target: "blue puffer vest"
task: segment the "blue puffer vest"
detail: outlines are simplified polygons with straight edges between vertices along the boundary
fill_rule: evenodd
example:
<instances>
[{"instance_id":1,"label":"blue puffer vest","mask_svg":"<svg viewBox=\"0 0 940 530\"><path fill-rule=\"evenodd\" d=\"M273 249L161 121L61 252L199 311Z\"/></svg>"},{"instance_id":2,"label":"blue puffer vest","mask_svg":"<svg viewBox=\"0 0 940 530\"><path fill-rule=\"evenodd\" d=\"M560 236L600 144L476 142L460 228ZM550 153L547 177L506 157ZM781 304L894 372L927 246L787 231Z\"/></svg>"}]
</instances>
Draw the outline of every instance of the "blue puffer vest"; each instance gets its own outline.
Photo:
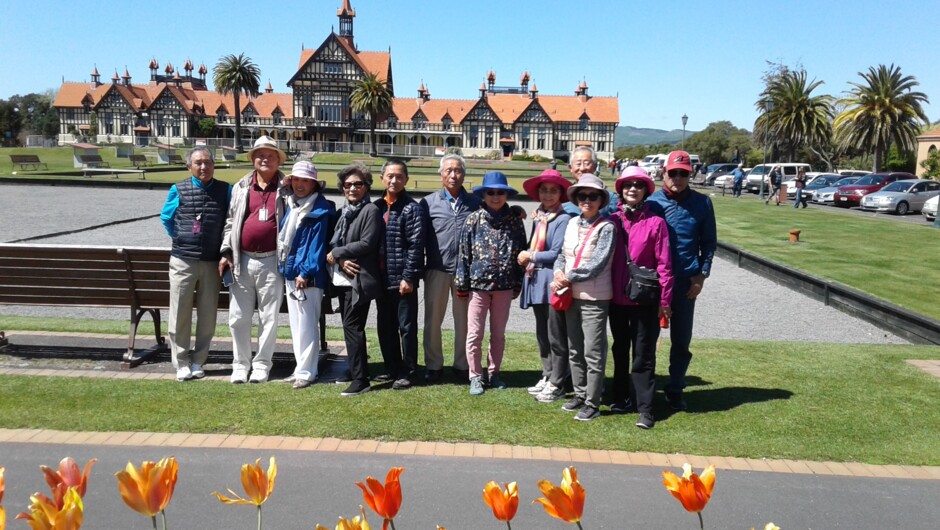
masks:
<instances>
[{"instance_id":1,"label":"blue puffer vest","mask_svg":"<svg viewBox=\"0 0 940 530\"><path fill-rule=\"evenodd\" d=\"M221 258L220 250L222 237L228 206L228 186L223 182L213 180L206 190L194 185L191 178L175 185L179 195L179 204L174 216L175 226L171 255L186 260L217 261ZM200 226L199 233L194 233L193 225L198 222Z\"/></svg>"}]
</instances>

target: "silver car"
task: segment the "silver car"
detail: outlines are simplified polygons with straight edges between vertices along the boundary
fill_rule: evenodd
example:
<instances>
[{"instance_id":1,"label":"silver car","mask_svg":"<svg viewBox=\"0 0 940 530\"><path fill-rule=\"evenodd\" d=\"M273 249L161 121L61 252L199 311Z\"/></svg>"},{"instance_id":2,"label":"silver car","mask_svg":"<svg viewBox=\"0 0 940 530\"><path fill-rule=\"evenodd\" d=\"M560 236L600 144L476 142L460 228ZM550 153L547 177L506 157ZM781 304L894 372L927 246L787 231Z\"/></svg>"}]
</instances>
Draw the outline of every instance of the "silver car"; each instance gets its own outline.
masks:
<instances>
[{"instance_id":1,"label":"silver car","mask_svg":"<svg viewBox=\"0 0 940 530\"><path fill-rule=\"evenodd\" d=\"M879 191L866 195L861 199L860 208L867 211L894 212L901 216L913 211L918 212L922 210L925 202L929 199L940 194L940 182L923 179L915 180L899 180L889 184Z\"/></svg>"},{"instance_id":2,"label":"silver car","mask_svg":"<svg viewBox=\"0 0 940 530\"><path fill-rule=\"evenodd\" d=\"M834 195L839 187L851 185L861 178L861 176L851 176L840 179L829 187L819 189L814 192L811 201L818 204L826 204L830 205L834 204Z\"/></svg>"},{"instance_id":3,"label":"silver car","mask_svg":"<svg viewBox=\"0 0 940 530\"><path fill-rule=\"evenodd\" d=\"M936 219L938 207L938 203L940 203L940 194L928 200L924 205L921 212L927 221L932 222Z\"/></svg>"}]
</instances>

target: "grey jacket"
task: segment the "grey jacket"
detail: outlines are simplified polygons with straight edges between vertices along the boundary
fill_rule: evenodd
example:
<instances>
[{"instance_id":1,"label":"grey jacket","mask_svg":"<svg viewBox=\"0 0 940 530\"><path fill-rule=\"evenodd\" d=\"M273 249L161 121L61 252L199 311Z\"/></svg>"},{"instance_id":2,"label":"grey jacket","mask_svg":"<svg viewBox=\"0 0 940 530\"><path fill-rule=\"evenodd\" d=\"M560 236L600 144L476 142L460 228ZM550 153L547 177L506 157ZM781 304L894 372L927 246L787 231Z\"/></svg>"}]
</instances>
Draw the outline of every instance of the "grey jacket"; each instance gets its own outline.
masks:
<instances>
[{"instance_id":1,"label":"grey jacket","mask_svg":"<svg viewBox=\"0 0 940 530\"><path fill-rule=\"evenodd\" d=\"M458 244L460 231L465 224L468 216L482 206L480 198L461 189L458 200L456 209L451 207L448 193L444 188L423 198L420 202L425 218L429 221L426 236L426 269L438 270L450 274L455 274L459 253Z\"/></svg>"},{"instance_id":2,"label":"grey jacket","mask_svg":"<svg viewBox=\"0 0 940 530\"><path fill-rule=\"evenodd\" d=\"M222 237L221 253L232 260L233 266L233 275L238 278L240 271L240 248L242 228L247 215L248 201L248 195L255 178L255 171L251 171L233 186L228 212ZM276 200L275 214L276 226L280 226L284 213L284 205L281 199ZM278 170L274 178L279 186L285 175Z\"/></svg>"}]
</instances>

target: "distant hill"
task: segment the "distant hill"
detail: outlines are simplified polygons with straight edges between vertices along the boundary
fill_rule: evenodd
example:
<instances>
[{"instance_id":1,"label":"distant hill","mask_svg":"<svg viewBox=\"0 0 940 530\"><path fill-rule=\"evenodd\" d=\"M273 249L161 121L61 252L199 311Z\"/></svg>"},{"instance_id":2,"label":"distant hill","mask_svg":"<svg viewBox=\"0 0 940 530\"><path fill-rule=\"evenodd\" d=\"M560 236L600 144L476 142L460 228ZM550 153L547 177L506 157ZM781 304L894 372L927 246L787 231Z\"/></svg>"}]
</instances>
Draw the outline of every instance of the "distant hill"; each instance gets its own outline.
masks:
<instances>
[{"instance_id":1,"label":"distant hill","mask_svg":"<svg viewBox=\"0 0 940 530\"><path fill-rule=\"evenodd\" d=\"M615 132L615 146L643 145L665 143L680 143L682 139L682 129L677 129L670 131L646 128L640 128L629 126L619 126ZM686 130L686 139L697 131Z\"/></svg>"}]
</instances>

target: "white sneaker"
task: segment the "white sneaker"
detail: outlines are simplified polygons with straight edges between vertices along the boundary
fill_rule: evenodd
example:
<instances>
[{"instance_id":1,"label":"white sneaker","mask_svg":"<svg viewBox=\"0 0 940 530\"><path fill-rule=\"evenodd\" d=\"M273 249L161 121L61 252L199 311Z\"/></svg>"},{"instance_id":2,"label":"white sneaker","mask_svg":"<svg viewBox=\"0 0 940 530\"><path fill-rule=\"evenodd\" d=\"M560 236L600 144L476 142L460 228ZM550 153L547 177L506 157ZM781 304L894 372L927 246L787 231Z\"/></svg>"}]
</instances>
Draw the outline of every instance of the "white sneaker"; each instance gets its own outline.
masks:
<instances>
[{"instance_id":1,"label":"white sneaker","mask_svg":"<svg viewBox=\"0 0 940 530\"><path fill-rule=\"evenodd\" d=\"M264 383L268 381L268 373L263 370L256 370L258 369L252 371L251 376L248 382L252 384L257 384Z\"/></svg>"},{"instance_id":2,"label":"white sneaker","mask_svg":"<svg viewBox=\"0 0 940 530\"><path fill-rule=\"evenodd\" d=\"M205 372L202 366L198 364L193 363L190 368L191 370L191 374L193 379L200 379L205 377Z\"/></svg>"},{"instance_id":3,"label":"white sneaker","mask_svg":"<svg viewBox=\"0 0 940 530\"><path fill-rule=\"evenodd\" d=\"M565 395L564 389L559 388L549 382L545 387L535 398L538 402L545 403L549 403L563 399Z\"/></svg>"},{"instance_id":4,"label":"white sneaker","mask_svg":"<svg viewBox=\"0 0 940 530\"><path fill-rule=\"evenodd\" d=\"M182 366L177 371L177 381L182 382L190 380L193 378L193 373L189 366Z\"/></svg>"},{"instance_id":5,"label":"white sneaker","mask_svg":"<svg viewBox=\"0 0 940 530\"><path fill-rule=\"evenodd\" d=\"M243 384L247 383L248 379L247 371L241 368L234 368L230 380L232 384Z\"/></svg>"},{"instance_id":6,"label":"white sneaker","mask_svg":"<svg viewBox=\"0 0 940 530\"><path fill-rule=\"evenodd\" d=\"M547 377L543 377L535 384L537 385L532 386L527 389L528 393L532 395L537 395L542 392L545 387L549 382Z\"/></svg>"}]
</instances>

